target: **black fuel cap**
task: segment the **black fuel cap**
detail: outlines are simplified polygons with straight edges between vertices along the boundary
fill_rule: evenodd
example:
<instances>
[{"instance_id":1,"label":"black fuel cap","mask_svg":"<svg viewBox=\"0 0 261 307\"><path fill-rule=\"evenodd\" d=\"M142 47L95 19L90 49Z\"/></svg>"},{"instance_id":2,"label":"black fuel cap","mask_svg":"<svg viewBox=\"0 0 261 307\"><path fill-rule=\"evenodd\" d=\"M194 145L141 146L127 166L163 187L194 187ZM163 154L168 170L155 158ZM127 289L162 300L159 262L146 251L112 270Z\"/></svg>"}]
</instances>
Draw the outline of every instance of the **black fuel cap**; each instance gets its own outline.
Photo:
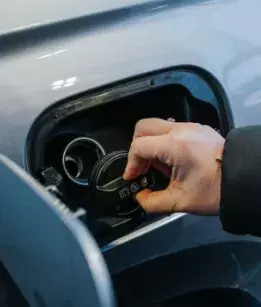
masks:
<instances>
[{"instance_id":1,"label":"black fuel cap","mask_svg":"<svg viewBox=\"0 0 261 307\"><path fill-rule=\"evenodd\" d=\"M125 181L122 177L127 163L128 155L128 151L116 151L105 156L96 163L91 173L90 184L90 202L89 211L99 216L130 216L139 209L141 210L140 206L134 200L134 195L144 189L153 187L155 183L154 177L152 171L138 177L134 180L130 181Z\"/></svg>"}]
</instances>

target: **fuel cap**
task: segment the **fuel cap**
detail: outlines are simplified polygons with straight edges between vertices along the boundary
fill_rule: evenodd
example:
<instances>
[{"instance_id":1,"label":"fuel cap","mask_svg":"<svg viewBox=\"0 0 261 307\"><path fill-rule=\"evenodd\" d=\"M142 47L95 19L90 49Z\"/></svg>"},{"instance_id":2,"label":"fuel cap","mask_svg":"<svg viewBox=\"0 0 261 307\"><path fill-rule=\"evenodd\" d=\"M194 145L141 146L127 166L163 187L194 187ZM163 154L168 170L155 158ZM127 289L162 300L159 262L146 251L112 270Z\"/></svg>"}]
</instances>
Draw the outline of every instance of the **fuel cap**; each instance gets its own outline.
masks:
<instances>
[{"instance_id":1,"label":"fuel cap","mask_svg":"<svg viewBox=\"0 0 261 307\"><path fill-rule=\"evenodd\" d=\"M124 172L127 163L128 155L128 151L116 151L105 156L96 163L91 173L90 182L90 204L89 211L100 216L129 216L141 208L134 200L133 196L140 191L147 188L152 188L155 183L154 176L152 171L138 177L134 180L130 181L125 181L122 176Z\"/></svg>"}]
</instances>

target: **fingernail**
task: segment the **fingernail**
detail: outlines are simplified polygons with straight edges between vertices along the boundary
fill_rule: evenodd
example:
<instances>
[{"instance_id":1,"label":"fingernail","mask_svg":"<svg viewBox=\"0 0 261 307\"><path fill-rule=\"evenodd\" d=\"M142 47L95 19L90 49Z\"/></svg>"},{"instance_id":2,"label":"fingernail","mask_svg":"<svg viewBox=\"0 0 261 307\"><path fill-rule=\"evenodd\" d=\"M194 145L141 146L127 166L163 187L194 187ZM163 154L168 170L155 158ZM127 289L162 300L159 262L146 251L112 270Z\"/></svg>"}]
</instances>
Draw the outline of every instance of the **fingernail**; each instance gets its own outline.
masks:
<instances>
[{"instance_id":1,"label":"fingernail","mask_svg":"<svg viewBox=\"0 0 261 307\"><path fill-rule=\"evenodd\" d=\"M128 173L125 171L123 175L123 179L126 180L128 179Z\"/></svg>"},{"instance_id":2,"label":"fingernail","mask_svg":"<svg viewBox=\"0 0 261 307\"><path fill-rule=\"evenodd\" d=\"M123 177L124 180L130 180L134 179L140 175L140 171L137 168L127 165L124 172Z\"/></svg>"},{"instance_id":3,"label":"fingernail","mask_svg":"<svg viewBox=\"0 0 261 307\"><path fill-rule=\"evenodd\" d=\"M129 172L123 174L123 179L126 180L131 180L135 178L137 176L135 176Z\"/></svg>"},{"instance_id":4,"label":"fingernail","mask_svg":"<svg viewBox=\"0 0 261 307\"><path fill-rule=\"evenodd\" d=\"M132 174L130 169L126 167L126 168L123 175L123 179L126 180L130 180L131 178L131 176Z\"/></svg>"}]
</instances>

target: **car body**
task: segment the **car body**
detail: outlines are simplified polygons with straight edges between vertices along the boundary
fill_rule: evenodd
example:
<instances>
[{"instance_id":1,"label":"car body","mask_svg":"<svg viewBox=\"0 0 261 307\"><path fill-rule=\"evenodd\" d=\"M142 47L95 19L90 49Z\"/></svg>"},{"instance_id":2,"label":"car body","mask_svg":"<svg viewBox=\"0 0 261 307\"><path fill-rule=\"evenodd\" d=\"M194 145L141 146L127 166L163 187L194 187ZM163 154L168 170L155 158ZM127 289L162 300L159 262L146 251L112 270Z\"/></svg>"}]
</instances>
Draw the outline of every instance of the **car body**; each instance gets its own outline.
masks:
<instances>
[{"instance_id":1,"label":"car body","mask_svg":"<svg viewBox=\"0 0 261 307\"><path fill-rule=\"evenodd\" d=\"M162 72L179 67L188 67L203 70L217 82L225 101L230 128L261 123L260 97L261 65L261 39L259 31L259 15L261 4L259 0L168 0L80 1L47 1L38 2L26 0L22 3L13 0L0 4L1 19L0 24L0 151L20 166L27 169L26 154L26 144L37 119L55 105L64 103L84 93L92 93L122 82L156 72ZM155 221L144 227L136 229L101 246L102 253L115 283L115 291L123 305L148 306L163 299L206 289L223 288L242 290L261 300L260 239L248 236L234 236L224 232L217 217L202 217L183 214L174 214ZM140 286L128 287L130 281Z\"/></svg>"}]
</instances>

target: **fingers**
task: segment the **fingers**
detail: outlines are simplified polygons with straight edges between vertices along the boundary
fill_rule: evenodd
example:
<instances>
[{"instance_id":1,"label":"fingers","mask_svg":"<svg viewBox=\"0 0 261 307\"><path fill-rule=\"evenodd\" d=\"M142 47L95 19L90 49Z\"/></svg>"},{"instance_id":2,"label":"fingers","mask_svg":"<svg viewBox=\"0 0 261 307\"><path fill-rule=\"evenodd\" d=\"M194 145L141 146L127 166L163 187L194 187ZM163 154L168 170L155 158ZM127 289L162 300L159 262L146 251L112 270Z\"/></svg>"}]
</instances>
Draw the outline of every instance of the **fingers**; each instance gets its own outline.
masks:
<instances>
[{"instance_id":1,"label":"fingers","mask_svg":"<svg viewBox=\"0 0 261 307\"><path fill-rule=\"evenodd\" d=\"M148 136L156 136L165 134L169 133L175 123L174 123L164 120L156 118L149 118L141 120L136 124L133 139L135 139L139 137Z\"/></svg>"},{"instance_id":2,"label":"fingers","mask_svg":"<svg viewBox=\"0 0 261 307\"><path fill-rule=\"evenodd\" d=\"M126 180L134 179L146 170L148 169L148 162L150 166L151 161L159 159L160 161L162 157L167 155L169 151L169 136L167 133L166 135L156 136L152 136L140 137L134 140L132 144L129 152L128 161L123 178Z\"/></svg>"},{"instance_id":3,"label":"fingers","mask_svg":"<svg viewBox=\"0 0 261 307\"><path fill-rule=\"evenodd\" d=\"M171 213L176 211L177 205L177 200L173 197L173 193L171 193L167 188L166 190L158 191L153 192L149 190L144 190L140 192L136 195L136 199L141 206L146 212L151 213L160 213L167 212Z\"/></svg>"},{"instance_id":4,"label":"fingers","mask_svg":"<svg viewBox=\"0 0 261 307\"><path fill-rule=\"evenodd\" d=\"M133 139L134 140L141 137L148 136L157 136L167 134L173 127L173 123L168 121L156 118L149 118L147 119L142 119L136 124ZM140 159L137 166L131 164L133 163L128 163L128 167L123 176L125 180L131 179L136 177L140 174L146 173L149 169L151 165L149 161L144 159ZM155 161L156 165L156 169L160 170L164 175L168 176L169 174L167 167L162 166ZM132 157L132 154L128 155ZM136 161L139 159L136 157ZM134 146L132 143L132 147Z\"/></svg>"},{"instance_id":5,"label":"fingers","mask_svg":"<svg viewBox=\"0 0 261 307\"><path fill-rule=\"evenodd\" d=\"M201 125L201 124L189 122L172 122L165 120L164 120L157 118L149 118L147 119L143 119L141 120L136 124L134 133L133 140L140 137L147 136L156 136L166 134L173 130L174 133L177 133L181 131L182 131L183 133L184 129L189 130L193 130L205 127Z\"/></svg>"}]
</instances>

